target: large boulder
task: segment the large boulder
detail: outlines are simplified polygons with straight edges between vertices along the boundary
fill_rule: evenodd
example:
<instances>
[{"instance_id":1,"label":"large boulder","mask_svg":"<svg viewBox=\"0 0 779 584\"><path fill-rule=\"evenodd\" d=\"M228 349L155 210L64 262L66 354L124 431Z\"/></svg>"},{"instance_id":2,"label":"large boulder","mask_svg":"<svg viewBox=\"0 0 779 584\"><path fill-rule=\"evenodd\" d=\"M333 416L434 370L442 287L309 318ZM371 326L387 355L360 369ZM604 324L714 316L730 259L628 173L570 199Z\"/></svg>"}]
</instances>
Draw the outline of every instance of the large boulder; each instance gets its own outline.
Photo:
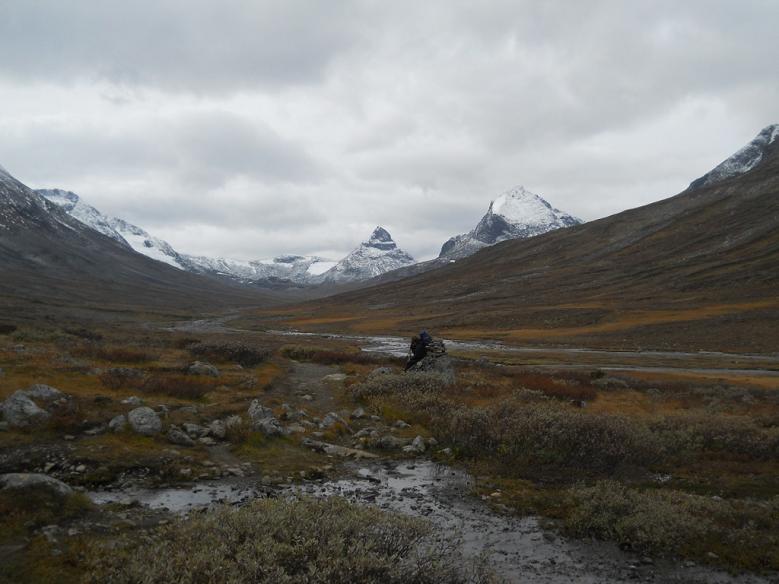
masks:
<instances>
[{"instance_id":1,"label":"large boulder","mask_svg":"<svg viewBox=\"0 0 779 584\"><path fill-rule=\"evenodd\" d=\"M455 382L455 373L453 364L451 359L448 355L443 341L436 339L428 343L426 356L407 371L412 372L432 372L441 374L447 384L451 384Z\"/></svg>"},{"instance_id":2,"label":"large boulder","mask_svg":"<svg viewBox=\"0 0 779 584\"><path fill-rule=\"evenodd\" d=\"M35 473L11 473L0 475L0 490L17 491L28 491L32 489L40 489L48 491L53 494L64 497L73 493L73 489L65 483L47 475Z\"/></svg>"},{"instance_id":3,"label":"large boulder","mask_svg":"<svg viewBox=\"0 0 779 584\"><path fill-rule=\"evenodd\" d=\"M66 394L55 388L44 384L35 384L23 391L28 397L35 400L52 401L66 397Z\"/></svg>"},{"instance_id":4,"label":"large boulder","mask_svg":"<svg viewBox=\"0 0 779 584\"><path fill-rule=\"evenodd\" d=\"M143 406L134 409L130 411L127 417L130 425L135 432L144 435L154 435L160 433L162 429L162 421L156 412L149 407Z\"/></svg>"},{"instance_id":5,"label":"large boulder","mask_svg":"<svg viewBox=\"0 0 779 584\"><path fill-rule=\"evenodd\" d=\"M38 406L27 394L25 391L19 390L14 393L3 402L2 411L4 419L10 427L21 428L26 428L42 424L49 419L50 415L47 411Z\"/></svg>"}]
</instances>

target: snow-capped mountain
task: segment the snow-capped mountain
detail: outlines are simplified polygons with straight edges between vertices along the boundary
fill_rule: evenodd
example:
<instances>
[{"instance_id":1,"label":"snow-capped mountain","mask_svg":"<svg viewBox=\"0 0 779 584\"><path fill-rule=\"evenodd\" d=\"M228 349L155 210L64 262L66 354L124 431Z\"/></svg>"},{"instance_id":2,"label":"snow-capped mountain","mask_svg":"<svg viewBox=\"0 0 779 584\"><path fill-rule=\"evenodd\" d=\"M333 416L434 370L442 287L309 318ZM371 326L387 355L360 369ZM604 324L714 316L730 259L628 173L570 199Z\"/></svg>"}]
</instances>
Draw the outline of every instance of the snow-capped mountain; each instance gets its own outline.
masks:
<instances>
[{"instance_id":1,"label":"snow-capped mountain","mask_svg":"<svg viewBox=\"0 0 779 584\"><path fill-rule=\"evenodd\" d=\"M763 160L767 148L773 144L779 137L779 124L772 124L763 129L752 141L706 174L692 182L688 188L693 189L708 186L745 173L753 169Z\"/></svg>"},{"instance_id":2,"label":"snow-capped mountain","mask_svg":"<svg viewBox=\"0 0 779 584\"><path fill-rule=\"evenodd\" d=\"M454 259L466 257L485 247L510 239L521 239L543 234L556 229L578 225L582 221L555 208L541 197L528 191L521 185L502 194L491 202L489 209L474 229L469 233L456 236L448 240L442 247L439 258Z\"/></svg>"},{"instance_id":3,"label":"snow-capped mountain","mask_svg":"<svg viewBox=\"0 0 779 584\"><path fill-rule=\"evenodd\" d=\"M267 260L242 261L233 259L191 255L179 252L167 242L152 235L143 229L122 219L105 215L95 208L85 202L75 193L58 189L41 189L36 192L55 204L72 217L98 232L143 255L189 272L223 276L246 282L275 281L289 281L298 285L311 283L328 270L336 265L336 262L315 256L286 255Z\"/></svg>"},{"instance_id":4,"label":"snow-capped mountain","mask_svg":"<svg viewBox=\"0 0 779 584\"><path fill-rule=\"evenodd\" d=\"M316 280L320 282L351 282L365 280L378 276L387 272L411 265L415 263L414 258L398 247L387 230L379 226L374 230L369 239L324 273Z\"/></svg>"}]
</instances>

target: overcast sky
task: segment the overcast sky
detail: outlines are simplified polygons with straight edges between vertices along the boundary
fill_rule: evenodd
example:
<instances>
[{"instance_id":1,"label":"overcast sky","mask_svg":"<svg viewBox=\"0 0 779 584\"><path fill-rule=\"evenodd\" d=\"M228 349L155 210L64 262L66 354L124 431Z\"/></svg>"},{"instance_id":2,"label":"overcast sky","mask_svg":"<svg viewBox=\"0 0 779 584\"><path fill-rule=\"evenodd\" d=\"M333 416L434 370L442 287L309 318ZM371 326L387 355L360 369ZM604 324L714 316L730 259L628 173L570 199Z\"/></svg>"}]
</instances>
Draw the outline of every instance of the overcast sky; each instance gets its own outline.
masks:
<instances>
[{"instance_id":1,"label":"overcast sky","mask_svg":"<svg viewBox=\"0 0 779 584\"><path fill-rule=\"evenodd\" d=\"M68 188L105 213L131 220L184 252L255 260L284 253L345 255L381 223L401 246L420 259L435 256L446 238L471 229L499 193L520 184L574 215L590 220L673 195L753 138L767 124L779 122L779 69L777 55L779 4L776 0L594 1L460 1L132 0L0 0L0 164L29 186Z\"/></svg>"}]
</instances>

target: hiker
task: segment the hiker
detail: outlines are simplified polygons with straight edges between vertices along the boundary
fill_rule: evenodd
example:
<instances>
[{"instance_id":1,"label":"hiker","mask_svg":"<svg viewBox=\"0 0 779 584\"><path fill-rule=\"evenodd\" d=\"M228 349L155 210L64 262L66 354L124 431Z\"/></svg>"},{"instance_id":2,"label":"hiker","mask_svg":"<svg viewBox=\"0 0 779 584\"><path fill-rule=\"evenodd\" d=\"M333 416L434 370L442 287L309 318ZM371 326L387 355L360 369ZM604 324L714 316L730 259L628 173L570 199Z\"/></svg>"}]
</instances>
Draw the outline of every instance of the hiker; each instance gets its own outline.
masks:
<instances>
[{"instance_id":1,"label":"hiker","mask_svg":"<svg viewBox=\"0 0 779 584\"><path fill-rule=\"evenodd\" d=\"M422 331L420 335L412 337L410 348L410 356L405 367L405 371L407 371L427 355L427 347L432 340L432 337L426 331Z\"/></svg>"}]
</instances>

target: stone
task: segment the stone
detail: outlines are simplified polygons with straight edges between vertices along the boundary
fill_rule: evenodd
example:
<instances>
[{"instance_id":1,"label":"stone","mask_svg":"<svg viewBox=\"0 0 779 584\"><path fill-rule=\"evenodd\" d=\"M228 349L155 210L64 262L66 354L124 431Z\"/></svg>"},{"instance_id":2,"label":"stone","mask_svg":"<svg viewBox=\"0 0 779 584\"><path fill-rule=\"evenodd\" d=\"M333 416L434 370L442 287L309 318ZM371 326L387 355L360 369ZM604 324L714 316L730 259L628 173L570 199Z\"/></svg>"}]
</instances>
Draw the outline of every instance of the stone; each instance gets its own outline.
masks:
<instances>
[{"instance_id":1,"label":"stone","mask_svg":"<svg viewBox=\"0 0 779 584\"><path fill-rule=\"evenodd\" d=\"M208 429L213 437L218 439L222 439L226 438L227 428L224 421L218 420L214 420L209 424Z\"/></svg>"},{"instance_id":2,"label":"stone","mask_svg":"<svg viewBox=\"0 0 779 584\"><path fill-rule=\"evenodd\" d=\"M361 407L357 407L349 416L353 419L360 419L364 418L366 414L364 409Z\"/></svg>"},{"instance_id":3,"label":"stone","mask_svg":"<svg viewBox=\"0 0 779 584\"><path fill-rule=\"evenodd\" d=\"M305 394L301 396L301 399L305 401L314 401L315 398L309 394Z\"/></svg>"},{"instance_id":4,"label":"stone","mask_svg":"<svg viewBox=\"0 0 779 584\"><path fill-rule=\"evenodd\" d=\"M284 429L275 417L261 419L254 423L254 428L266 436L271 437L284 435L285 431Z\"/></svg>"},{"instance_id":5,"label":"stone","mask_svg":"<svg viewBox=\"0 0 779 584\"><path fill-rule=\"evenodd\" d=\"M410 426L411 425L402 420L397 420L393 425L394 428L402 429L409 428Z\"/></svg>"},{"instance_id":6,"label":"stone","mask_svg":"<svg viewBox=\"0 0 779 584\"><path fill-rule=\"evenodd\" d=\"M131 396L121 401L122 404L137 407L143 405L143 400L136 396Z\"/></svg>"},{"instance_id":7,"label":"stone","mask_svg":"<svg viewBox=\"0 0 779 584\"><path fill-rule=\"evenodd\" d=\"M84 473L86 470L86 466L82 464L76 466L75 471L79 473Z\"/></svg>"},{"instance_id":8,"label":"stone","mask_svg":"<svg viewBox=\"0 0 779 584\"><path fill-rule=\"evenodd\" d=\"M424 440L421 436L417 436L414 440L411 445L403 447L403 451L407 453L414 454L422 454L426 451L426 446Z\"/></svg>"},{"instance_id":9,"label":"stone","mask_svg":"<svg viewBox=\"0 0 779 584\"><path fill-rule=\"evenodd\" d=\"M249 417L253 425L266 418L273 418L274 416L272 409L265 407L258 399L254 399L250 404L248 411Z\"/></svg>"},{"instance_id":10,"label":"stone","mask_svg":"<svg viewBox=\"0 0 779 584\"><path fill-rule=\"evenodd\" d=\"M127 419L125 415L117 415L109 421L108 426L109 430L113 432L121 432L126 428L127 424Z\"/></svg>"},{"instance_id":11,"label":"stone","mask_svg":"<svg viewBox=\"0 0 779 584\"><path fill-rule=\"evenodd\" d=\"M160 433L162 429L162 423L160 418L155 411L148 407L143 406L134 409L128 413L128 421L133 430L138 433L144 435L152 435Z\"/></svg>"},{"instance_id":12,"label":"stone","mask_svg":"<svg viewBox=\"0 0 779 584\"><path fill-rule=\"evenodd\" d=\"M439 454L441 454L445 456L451 456L453 452L452 449L447 447L448 448L441 449L439 452Z\"/></svg>"},{"instance_id":13,"label":"stone","mask_svg":"<svg viewBox=\"0 0 779 584\"><path fill-rule=\"evenodd\" d=\"M191 447L195 445L195 442L182 430L175 425L171 425L168 431L167 436L168 441L173 444L186 447Z\"/></svg>"},{"instance_id":14,"label":"stone","mask_svg":"<svg viewBox=\"0 0 779 584\"><path fill-rule=\"evenodd\" d=\"M322 382L326 382L341 383L347 379L347 375L342 373L338 373L332 374L326 376L322 378Z\"/></svg>"},{"instance_id":15,"label":"stone","mask_svg":"<svg viewBox=\"0 0 779 584\"><path fill-rule=\"evenodd\" d=\"M106 431L106 426L101 424L101 425L96 426L87 430L83 432L84 435L89 436L96 436L101 434Z\"/></svg>"},{"instance_id":16,"label":"stone","mask_svg":"<svg viewBox=\"0 0 779 584\"><path fill-rule=\"evenodd\" d=\"M224 423L227 431L231 430L230 429L239 427L243 425L243 419L238 415L230 416L224 420Z\"/></svg>"},{"instance_id":17,"label":"stone","mask_svg":"<svg viewBox=\"0 0 779 584\"><path fill-rule=\"evenodd\" d=\"M50 386L43 384L33 384L23 392L31 399L38 400L51 401L65 397L65 394L59 390Z\"/></svg>"},{"instance_id":18,"label":"stone","mask_svg":"<svg viewBox=\"0 0 779 584\"><path fill-rule=\"evenodd\" d=\"M372 443L375 448L387 450L398 449L408 444L408 440L401 439L391 435L386 435L377 439Z\"/></svg>"},{"instance_id":19,"label":"stone","mask_svg":"<svg viewBox=\"0 0 779 584\"><path fill-rule=\"evenodd\" d=\"M320 424L320 428L327 429L332 427L339 423L344 425L348 427L348 425L345 421L341 416L334 412L329 412L323 419Z\"/></svg>"},{"instance_id":20,"label":"stone","mask_svg":"<svg viewBox=\"0 0 779 584\"><path fill-rule=\"evenodd\" d=\"M287 434L288 433L305 433L307 429L303 426L299 424L291 424L286 427Z\"/></svg>"},{"instance_id":21,"label":"stone","mask_svg":"<svg viewBox=\"0 0 779 584\"><path fill-rule=\"evenodd\" d=\"M209 433L208 429L200 425L192 423L185 423L181 425L183 429L191 438L199 438L205 436Z\"/></svg>"},{"instance_id":22,"label":"stone","mask_svg":"<svg viewBox=\"0 0 779 584\"><path fill-rule=\"evenodd\" d=\"M10 473L0 475L0 490L12 490L27 491L31 489L43 489L62 497L72 494L73 490L70 486L59 480L44 474L32 473Z\"/></svg>"},{"instance_id":23,"label":"stone","mask_svg":"<svg viewBox=\"0 0 779 584\"><path fill-rule=\"evenodd\" d=\"M217 443L213 438L206 436L199 439L198 442L204 445L209 446L213 446L217 445Z\"/></svg>"},{"instance_id":24,"label":"stone","mask_svg":"<svg viewBox=\"0 0 779 584\"><path fill-rule=\"evenodd\" d=\"M200 375L214 377L219 377L220 373L218 369L214 366L210 364L205 362L196 361L188 366L187 372L192 375Z\"/></svg>"},{"instance_id":25,"label":"stone","mask_svg":"<svg viewBox=\"0 0 779 584\"><path fill-rule=\"evenodd\" d=\"M390 367L380 367L375 369L370 372L369 377L379 376L386 375L390 375L394 373Z\"/></svg>"},{"instance_id":26,"label":"stone","mask_svg":"<svg viewBox=\"0 0 779 584\"><path fill-rule=\"evenodd\" d=\"M14 393L5 400L3 404L3 413L4 419L10 427L21 428L36 426L41 424L48 420L50 416L48 412L41 408L27 395L25 391L19 390Z\"/></svg>"},{"instance_id":27,"label":"stone","mask_svg":"<svg viewBox=\"0 0 779 584\"><path fill-rule=\"evenodd\" d=\"M198 407L193 405L189 405L185 406L182 406L178 408L178 412L183 414L187 414L196 415L199 411Z\"/></svg>"},{"instance_id":28,"label":"stone","mask_svg":"<svg viewBox=\"0 0 779 584\"><path fill-rule=\"evenodd\" d=\"M349 457L357 459L374 459L379 457L377 455L361 450L349 448L309 439L304 439L302 443L305 446L313 450L334 456Z\"/></svg>"}]
</instances>

